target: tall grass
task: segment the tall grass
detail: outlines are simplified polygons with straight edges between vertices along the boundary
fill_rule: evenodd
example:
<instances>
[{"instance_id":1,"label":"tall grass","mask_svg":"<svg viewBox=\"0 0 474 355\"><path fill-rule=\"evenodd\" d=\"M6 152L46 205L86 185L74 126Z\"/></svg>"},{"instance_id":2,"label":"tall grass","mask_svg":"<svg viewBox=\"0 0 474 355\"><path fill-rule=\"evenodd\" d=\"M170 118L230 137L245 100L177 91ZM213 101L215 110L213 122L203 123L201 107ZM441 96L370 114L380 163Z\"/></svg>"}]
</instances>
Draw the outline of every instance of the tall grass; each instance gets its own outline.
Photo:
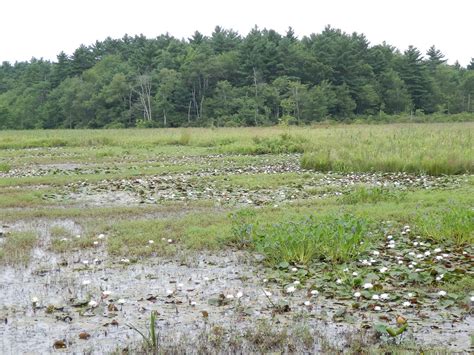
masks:
<instances>
[{"instance_id":1,"label":"tall grass","mask_svg":"<svg viewBox=\"0 0 474 355\"><path fill-rule=\"evenodd\" d=\"M301 160L302 168L324 171L358 172L395 172L424 173L434 175L472 173L474 169L474 154L472 134L474 126L470 123L462 124L403 125L367 127L363 126L329 130L324 140L314 144L306 151Z\"/></svg>"},{"instance_id":2,"label":"tall grass","mask_svg":"<svg viewBox=\"0 0 474 355\"><path fill-rule=\"evenodd\" d=\"M474 210L472 209L458 207L454 207L439 211L426 213L420 213L416 222L416 230L421 234L423 234L438 242L452 242L457 246L474 245Z\"/></svg>"},{"instance_id":3,"label":"tall grass","mask_svg":"<svg viewBox=\"0 0 474 355\"><path fill-rule=\"evenodd\" d=\"M321 125L310 127L221 128L217 129L201 128L105 130L0 131L0 151L9 148L22 149L29 148L48 149L54 147L68 151L74 148L100 148L119 147L129 150L145 149L149 150L177 144L190 150L195 149L197 153L256 154L304 153L301 162L302 168L326 171L366 171L427 173L433 175L470 173L474 171L473 122L458 123L404 124L370 125ZM91 150L91 156L97 153Z\"/></svg>"}]
</instances>

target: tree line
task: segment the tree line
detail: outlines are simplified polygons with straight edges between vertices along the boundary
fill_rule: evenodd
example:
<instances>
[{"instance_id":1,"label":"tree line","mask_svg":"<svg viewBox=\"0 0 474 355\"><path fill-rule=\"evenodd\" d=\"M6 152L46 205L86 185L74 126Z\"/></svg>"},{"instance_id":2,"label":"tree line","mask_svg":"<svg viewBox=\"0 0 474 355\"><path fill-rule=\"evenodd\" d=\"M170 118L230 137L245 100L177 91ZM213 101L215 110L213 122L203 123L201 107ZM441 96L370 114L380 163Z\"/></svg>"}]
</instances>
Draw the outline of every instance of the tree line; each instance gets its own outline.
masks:
<instances>
[{"instance_id":1,"label":"tree line","mask_svg":"<svg viewBox=\"0 0 474 355\"><path fill-rule=\"evenodd\" d=\"M410 46L403 52L385 43L371 46L363 34L354 33L350 34L328 26L322 32L298 39L291 28L283 35L273 30L254 28L245 36L217 26L210 37L196 31L189 39L178 39L168 34L153 38L126 35L120 39L108 38L88 46L82 45L69 55L61 51L54 62L34 58L26 62L3 62L0 68L0 129L138 127L216 126L266 125L280 123L305 124L329 119L348 120L362 116L368 117L404 113L457 113L474 111L474 58L466 68L458 64L448 65L443 53L433 45L424 56L417 48Z\"/></svg>"}]
</instances>

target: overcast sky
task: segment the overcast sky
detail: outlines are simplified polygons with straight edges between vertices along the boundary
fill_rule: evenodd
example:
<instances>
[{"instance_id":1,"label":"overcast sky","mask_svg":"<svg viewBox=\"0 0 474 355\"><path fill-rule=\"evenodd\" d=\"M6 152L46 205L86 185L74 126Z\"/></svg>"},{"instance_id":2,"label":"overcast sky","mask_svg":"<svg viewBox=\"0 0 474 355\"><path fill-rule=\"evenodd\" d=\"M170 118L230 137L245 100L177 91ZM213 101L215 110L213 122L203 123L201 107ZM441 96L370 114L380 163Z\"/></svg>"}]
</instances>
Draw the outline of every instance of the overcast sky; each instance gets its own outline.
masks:
<instances>
[{"instance_id":1,"label":"overcast sky","mask_svg":"<svg viewBox=\"0 0 474 355\"><path fill-rule=\"evenodd\" d=\"M274 29L283 34L290 25L299 37L320 32L329 24L344 31L364 33L373 46L384 41L403 50L412 44L424 52L433 44L443 52L452 64L457 60L463 65L467 64L474 55L474 0L286 0L236 0L232 1L206 0L172 0L162 1L139 0L0 0L0 61L28 60L34 57L55 60L58 53L63 50L70 55L81 43L87 45L107 37L119 38L126 34L133 35L142 33L150 38L168 32L177 38L189 38L196 29L209 36L216 25L233 29L244 35L255 25Z\"/></svg>"}]
</instances>

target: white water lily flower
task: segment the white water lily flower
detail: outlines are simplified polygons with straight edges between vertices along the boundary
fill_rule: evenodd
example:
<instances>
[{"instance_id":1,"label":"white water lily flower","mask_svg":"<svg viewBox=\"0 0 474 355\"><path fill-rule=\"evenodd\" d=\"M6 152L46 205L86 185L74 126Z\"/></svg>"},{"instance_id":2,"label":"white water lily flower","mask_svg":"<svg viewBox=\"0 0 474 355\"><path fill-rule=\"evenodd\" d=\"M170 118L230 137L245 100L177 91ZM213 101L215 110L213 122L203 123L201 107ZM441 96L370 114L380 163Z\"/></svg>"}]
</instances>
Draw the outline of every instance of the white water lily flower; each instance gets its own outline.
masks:
<instances>
[{"instance_id":1,"label":"white water lily flower","mask_svg":"<svg viewBox=\"0 0 474 355\"><path fill-rule=\"evenodd\" d=\"M38 297L32 297L31 300L32 303L35 304L39 302L39 301Z\"/></svg>"},{"instance_id":2,"label":"white water lily flower","mask_svg":"<svg viewBox=\"0 0 474 355\"><path fill-rule=\"evenodd\" d=\"M309 301L305 301L304 304L306 306L310 306L311 304L311 302Z\"/></svg>"},{"instance_id":3,"label":"white water lily flower","mask_svg":"<svg viewBox=\"0 0 474 355\"><path fill-rule=\"evenodd\" d=\"M293 272L297 272L299 270L295 267L294 267L290 270Z\"/></svg>"},{"instance_id":4,"label":"white water lily flower","mask_svg":"<svg viewBox=\"0 0 474 355\"><path fill-rule=\"evenodd\" d=\"M169 243L173 243L173 240L172 239L168 239L167 242Z\"/></svg>"},{"instance_id":5,"label":"white water lily flower","mask_svg":"<svg viewBox=\"0 0 474 355\"><path fill-rule=\"evenodd\" d=\"M301 282L297 280L292 283L295 285L299 285L300 283Z\"/></svg>"},{"instance_id":6,"label":"white water lily flower","mask_svg":"<svg viewBox=\"0 0 474 355\"><path fill-rule=\"evenodd\" d=\"M388 268L386 267L382 267L379 271L382 273L384 273L388 271Z\"/></svg>"},{"instance_id":7,"label":"white water lily flower","mask_svg":"<svg viewBox=\"0 0 474 355\"><path fill-rule=\"evenodd\" d=\"M376 260L371 258L370 261L370 263L376 263Z\"/></svg>"},{"instance_id":8,"label":"white water lily flower","mask_svg":"<svg viewBox=\"0 0 474 355\"><path fill-rule=\"evenodd\" d=\"M408 265L409 268L413 268L414 266L410 264L411 265Z\"/></svg>"},{"instance_id":9,"label":"white water lily flower","mask_svg":"<svg viewBox=\"0 0 474 355\"><path fill-rule=\"evenodd\" d=\"M387 247L392 249L395 248L395 244L388 244Z\"/></svg>"},{"instance_id":10,"label":"white water lily flower","mask_svg":"<svg viewBox=\"0 0 474 355\"><path fill-rule=\"evenodd\" d=\"M100 239L106 238L105 237L105 235L103 234L99 234L97 238Z\"/></svg>"},{"instance_id":11,"label":"white water lily flower","mask_svg":"<svg viewBox=\"0 0 474 355\"><path fill-rule=\"evenodd\" d=\"M380 296L376 294L375 294L373 295L372 296L372 300L379 300L380 298Z\"/></svg>"},{"instance_id":12,"label":"white water lily flower","mask_svg":"<svg viewBox=\"0 0 474 355\"><path fill-rule=\"evenodd\" d=\"M94 245L98 245L100 243L98 241L94 241L93 243Z\"/></svg>"},{"instance_id":13,"label":"white water lily flower","mask_svg":"<svg viewBox=\"0 0 474 355\"><path fill-rule=\"evenodd\" d=\"M88 260L84 260L81 262L85 265L89 264L89 261Z\"/></svg>"},{"instance_id":14,"label":"white water lily flower","mask_svg":"<svg viewBox=\"0 0 474 355\"><path fill-rule=\"evenodd\" d=\"M353 272L352 275L353 276L358 276L358 273L357 272Z\"/></svg>"},{"instance_id":15,"label":"white water lily flower","mask_svg":"<svg viewBox=\"0 0 474 355\"><path fill-rule=\"evenodd\" d=\"M435 253L439 253L443 250L441 248L437 248L435 249L434 250Z\"/></svg>"},{"instance_id":16,"label":"white water lily flower","mask_svg":"<svg viewBox=\"0 0 474 355\"><path fill-rule=\"evenodd\" d=\"M196 302L195 301L191 301L190 304L190 305L194 307L195 305L196 307Z\"/></svg>"},{"instance_id":17,"label":"white water lily flower","mask_svg":"<svg viewBox=\"0 0 474 355\"><path fill-rule=\"evenodd\" d=\"M384 300L388 300L390 298L389 294L385 293L384 293L380 295L380 299Z\"/></svg>"},{"instance_id":18,"label":"white water lily flower","mask_svg":"<svg viewBox=\"0 0 474 355\"><path fill-rule=\"evenodd\" d=\"M377 255L376 256L380 255L380 252L376 250L374 252L373 250L373 255Z\"/></svg>"},{"instance_id":19,"label":"white water lily flower","mask_svg":"<svg viewBox=\"0 0 474 355\"><path fill-rule=\"evenodd\" d=\"M413 256L415 256L415 253L413 252L409 252L408 255Z\"/></svg>"},{"instance_id":20,"label":"white water lily flower","mask_svg":"<svg viewBox=\"0 0 474 355\"><path fill-rule=\"evenodd\" d=\"M153 240L149 240L148 243L150 244L154 244L154 241Z\"/></svg>"},{"instance_id":21,"label":"white water lily flower","mask_svg":"<svg viewBox=\"0 0 474 355\"><path fill-rule=\"evenodd\" d=\"M449 257L449 254L444 253L441 255L445 258Z\"/></svg>"},{"instance_id":22,"label":"white water lily flower","mask_svg":"<svg viewBox=\"0 0 474 355\"><path fill-rule=\"evenodd\" d=\"M236 298L239 299L244 296L243 295L243 294L240 290L238 293L237 291Z\"/></svg>"},{"instance_id":23,"label":"white water lily flower","mask_svg":"<svg viewBox=\"0 0 474 355\"><path fill-rule=\"evenodd\" d=\"M447 295L447 292L442 290L438 292L438 295L441 297L443 297Z\"/></svg>"},{"instance_id":24,"label":"white water lily flower","mask_svg":"<svg viewBox=\"0 0 474 355\"><path fill-rule=\"evenodd\" d=\"M350 270L348 268L344 268L343 271L343 272L347 272Z\"/></svg>"},{"instance_id":25,"label":"white water lily flower","mask_svg":"<svg viewBox=\"0 0 474 355\"><path fill-rule=\"evenodd\" d=\"M354 297L358 298L361 297L361 293L359 292L355 292L354 295Z\"/></svg>"},{"instance_id":26,"label":"white water lily flower","mask_svg":"<svg viewBox=\"0 0 474 355\"><path fill-rule=\"evenodd\" d=\"M413 293L409 293L406 295L410 298L414 297L414 294Z\"/></svg>"},{"instance_id":27,"label":"white water lily flower","mask_svg":"<svg viewBox=\"0 0 474 355\"><path fill-rule=\"evenodd\" d=\"M373 288L373 284L371 283L365 283L363 286L364 289L371 289Z\"/></svg>"},{"instance_id":28,"label":"white water lily flower","mask_svg":"<svg viewBox=\"0 0 474 355\"><path fill-rule=\"evenodd\" d=\"M404 263L402 260L399 260L398 263L400 265Z\"/></svg>"},{"instance_id":29,"label":"white water lily flower","mask_svg":"<svg viewBox=\"0 0 474 355\"><path fill-rule=\"evenodd\" d=\"M471 302L474 302L474 296L471 296L470 299Z\"/></svg>"},{"instance_id":30,"label":"white water lily flower","mask_svg":"<svg viewBox=\"0 0 474 355\"><path fill-rule=\"evenodd\" d=\"M88 285L92 282L89 280L84 280L82 281L82 285L86 286L84 285Z\"/></svg>"},{"instance_id":31,"label":"white water lily flower","mask_svg":"<svg viewBox=\"0 0 474 355\"><path fill-rule=\"evenodd\" d=\"M231 294L229 294L225 296L227 297L225 298L230 299L234 299L234 296Z\"/></svg>"},{"instance_id":32,"label":"white water lily flower","mask_svg":"<svg viewBox=\"0 0 474 355\"><path fill-rule=\"evenodd\" d=\"M406 301L401 304L405 307L410 307L411 306L411 302L407 301Z\"/></svg>"},{"instance_id":33,"label":"white water lily flower","mask_svg":"<svg viewBox=\"0 0 474 355\"><path fill-rule=\"evenodd\" d=\"M418 246L419 242L414 242L413 244L414 246Z\"/></svg>"},{"instance_id":34,"label":"white water lily flower","mask_svg":"<svg viewBox=\"0 0 474 355\"><path fill-rule=\"evenodd\" d=\"M317 290L311 290L310 294L311 292L311 295L318 295L319 293L319 291Z\"/></svg>"},{"instance_id":35,"label":"white water lily flower","mask_svg":"<svg viewBox=\"0 0 474 355\"><path fill-rule=\"evenodd\" d=\"M88 303L89 306L93 308L97 307L98 303L96 301L92 300Z\"/></svg>"},{"instance_id":36,"label":"white water lily flower","mask_svg":"<svg viewBox=\"0 0 474 355\"><path fill-rule=\"evenodd\" d=\"M392 235L388 235L387 238L388 239L390 240L394 237Z\"/></svg>"},{"instance_id":37,"label":"white water lily flower","mask_svg":"<svg viewBox=\"0 0 474 355\"><path fill-rule=\"evenodd\" d=\"M430 251L427 251L423 254L426 256L430 256L431 255Z\"/></svg>"},{"instance_id":38,"label":"white water lily flower","mask_svg":"<svg viewBox=\"0 0 474 355\"><path fill-rule=\"evenodd\" d=\"M287 288L286 291L288 293L292 293L297 289L293 286L291 286Z\"/></svg>"},{"instance_id":39,"label":"white water lily flower","mask_svg":"<svg viewBox=\"0 0 474 355\"><path fill-rule=\"evenodd\" d=\"M425 256L422 254L418 254L415 256L419 259L423 258Z\"/></svg>"},{"instance_id":40,"label":"white water lily flower","mask_svg":"<svg viewBox=\"0 0 474 355\"><path fill-rule=\"evenodd\" d=\"M336 284L342 284L342 280L341 279L337 279L336 282Z\"/></svg>"},{"instance_id":41,"label":"white water lily flower","mask_svg":"<svg viewBox=\"0 0 474 355\"><path fill-rule=\"evenodd\" d=\"M130 263L130 260L126 258L124 258L120 260L122 261L120 262L125 263Z\"/></svg>"},{"instance_id":42,"label":"white water lily flower","mask_svg":"<svg viewBox=\"0 0 474 355\"><path fill-rule=\"evenodd\" d=\"M381 311L381 307L379 306L375 306L374 309L376 311Z\"/></svg>"},{"instance_id":43,"label":"white water lily flower","mask_svg":"<svg viewBox=\"0 0 474 355\"><path fill-rule=\"evenodd\" d=\"M268 281L268 279L263 279L262 281L263 283L267 283Z\"/></svg>"},{"instance_id":44,"label":"white water lily flower","mask_svg":"<svg viewBox=\"0 0 474 355\"><path fill-rule=\"evenodd\" d=\"M365 259L360 262L364 265L366 265L370 266L371 264L372 263L367 260Z\"/></svg>"}]
</instances>

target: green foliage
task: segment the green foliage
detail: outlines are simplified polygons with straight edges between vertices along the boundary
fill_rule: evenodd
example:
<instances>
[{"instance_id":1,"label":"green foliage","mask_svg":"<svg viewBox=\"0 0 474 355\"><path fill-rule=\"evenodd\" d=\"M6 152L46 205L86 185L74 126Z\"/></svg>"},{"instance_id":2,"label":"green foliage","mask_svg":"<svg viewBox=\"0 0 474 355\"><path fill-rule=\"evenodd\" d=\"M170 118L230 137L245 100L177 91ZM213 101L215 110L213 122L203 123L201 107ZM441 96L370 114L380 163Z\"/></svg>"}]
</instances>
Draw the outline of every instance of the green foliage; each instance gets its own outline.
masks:
<instances>
[{"instance_id":1,"label":"green foliage","mask_svg":"<svg viewBox=\"0 0 474 355\"><path fill-rule=\"evenodd\" d=\"M117 39L108 38L89 46L82 45L70 55L60 52L55 62L34 59L30 61L12 64L5 62L0 65L0 129L166 127L191 126L246 126L313 123L329 119L351 121L356 117L372 121L372 117L415 112L455 114L473 112L473 73L459 66L447 64L442 53L432 45L425 60L417 48L410 47L403 53L388 44L372 46L363 34L350 34L328 26L320 33L310 35L299 40L295 35L283 36L273 30L254 28L243 38L235 32L217 27L212 36L207 37L197 32L187 42L167 35L149 39L142 35Z\"/></svg>"},{"instance_id":2,"label":"green foliage","mask_svg":"<svg viewBox=\"0 0 474 355\"><path fill-rule=\"evenodd\" d=\"M430 236L433 240L440 241L448 240L458 246L469 245L474 245L474 209L458 208L453 207L445 210L420 214L417 220L417 229L421 233Z\"/></svg>"},{"instance_id":3,"label":"green foliage","mask_svg":"<svg viewBox=\"0 0 474 355\"><path fill-rule=\"evenodd\" d=\"M370 187L360 186L355 189L342 197L341 201L346 204L373 203L371 204L377 203L383 201L392 201L399 202L406 196L406 192L392 190L387 188L381 187Z\"/></svg>"},{"instance_id":4,"label":"green foliage","mask_svg":"<svg viewBox=\"0 0 474 355\"><path fill-rule=\"evenodd\" d=\"M0 163L0 172L7 173L11 170L11 165L7 163Z\"/></svg>"},{"instance_id":5,"label":"green foliage","mask_svg":"<svg viewBox=\"0 0 474 355\"><path fill-rule=\"evenodd\" d=\"M286 221L275 224L267 224L258 226L248 221L252 215L242 211L234 220L233 230L235 240L251 245L256 251L265 255L267 263L273 266L278 265L283 262L290 264L307 265L319 260L334 263L346 262L358 255L367 248L370 243L367 239L368 227L367 221L347 214L343 215L312 216L300 221ZM366 243L361 244L362 240Z\"/></svg>"}]
</instances>

